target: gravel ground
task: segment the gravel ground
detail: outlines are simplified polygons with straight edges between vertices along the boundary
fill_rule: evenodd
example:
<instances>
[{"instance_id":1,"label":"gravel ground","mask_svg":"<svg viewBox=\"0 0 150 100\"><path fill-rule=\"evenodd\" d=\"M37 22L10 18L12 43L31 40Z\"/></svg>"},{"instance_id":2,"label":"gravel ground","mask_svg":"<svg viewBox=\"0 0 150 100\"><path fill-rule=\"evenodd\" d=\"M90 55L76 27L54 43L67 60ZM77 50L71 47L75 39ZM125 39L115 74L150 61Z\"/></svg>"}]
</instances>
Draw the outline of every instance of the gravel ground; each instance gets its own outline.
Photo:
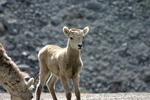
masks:
<instances>
[{"instance_id":1,"label":"gravel ground","mask_svg":"<svg viewBox=\"0 0 150 100\"><path fill-rule=\"evenodd\" d=\"M83 98L80 100L149 100L150 98L150 93L104 93L100 94L81 94L81 98ZM43 93L41 97L41 100L52 100L51 96L49 96L51 95L47 93ZM9 94L4 93L0 93L0 100L10 100L9 98ZM59 100L66 100L64 94L62 93L57 93L57 96ZM75 97L74 93L72 96L72 100L76 100ZM35 100L35 98L32 99Z\"/></svg>"},{"instance_id":2,"label":"gravel ground","mask_svg":"<svg viewBox=\"0 0 150 100\"><path fill-rule=\"evenodd\" d=\"M37 56L38 51L44 46L48 44L53 44L58 45L62 47L66 47L67 40L66 36L62 32L63 26L67 26L70 28L83 28L89 26L90 30L84 41L84 48L81 55L84 63L84 66L81 72L81 77L80 86L81 90L87 93L90 92L95 93L118 92L150 92L150 25L150 0L62 0L64 1L56 0L0 0L0 43L2 43L6 49L9 56L17 63L21 70L28 72L32 76L30 77L35 77L39 73L39 68ZM59 80L56 84L56 92L64 92ZM43 91L47 93L47 89L45 86ZM0 91L5 92L1 87ZM72 89L72 85L70 88Z\"/></svg>"}]
</instances>

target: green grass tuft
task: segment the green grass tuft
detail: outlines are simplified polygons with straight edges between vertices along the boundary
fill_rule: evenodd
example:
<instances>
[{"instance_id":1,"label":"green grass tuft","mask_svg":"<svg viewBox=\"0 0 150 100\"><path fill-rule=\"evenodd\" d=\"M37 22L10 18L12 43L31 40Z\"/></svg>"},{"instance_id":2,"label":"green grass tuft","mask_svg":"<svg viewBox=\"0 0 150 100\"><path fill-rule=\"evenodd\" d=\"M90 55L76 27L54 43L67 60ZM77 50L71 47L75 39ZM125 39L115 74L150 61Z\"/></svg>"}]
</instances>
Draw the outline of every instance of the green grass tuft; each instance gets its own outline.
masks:
<instances>
[{"instance_id":1,"label":"green grass tuft","mask_svg":"<svg viewBox=\"0 0 150 100\"><path fill-rule=\"evenodd\" d=\"M138 5L145 7L146 5L147 7L149 3L147 2L142 1L138 3L140 4Z\"/></svg>"}]
</instances>

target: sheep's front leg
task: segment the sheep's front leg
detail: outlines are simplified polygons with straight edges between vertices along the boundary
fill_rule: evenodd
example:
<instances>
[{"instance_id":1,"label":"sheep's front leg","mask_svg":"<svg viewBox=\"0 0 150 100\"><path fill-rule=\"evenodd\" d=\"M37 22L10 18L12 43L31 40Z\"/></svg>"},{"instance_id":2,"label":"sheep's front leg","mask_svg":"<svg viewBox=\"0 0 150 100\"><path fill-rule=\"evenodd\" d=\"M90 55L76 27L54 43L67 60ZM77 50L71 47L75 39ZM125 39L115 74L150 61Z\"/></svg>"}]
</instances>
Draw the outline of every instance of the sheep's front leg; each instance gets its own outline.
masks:
<instances>
[{"instance_id":1,"label":"sheep's front leg","mask_svg":"<svg viewBox=\"0 0 150 100\"><path fill-rule=\"evenodd\" d=\"M71 93L69 87L69 82L68 84L69 80L69 79L65 77L61 77L60 79L61 79L62 84L65 91L66 96L67 100L71 100Z\"/></svg>"},{"instance_id":2,"label":"sheep's front leg","mask_svg":"<svg viewBox=\"0 0 150 100\"><path fill-rule=\"evenodd\" d=\"M75 93L77 100L80 100L80 95L79 84L80 76L78 74L78 76L72 79L74 88L75 89Z\"/></svg>"}]
</instances>

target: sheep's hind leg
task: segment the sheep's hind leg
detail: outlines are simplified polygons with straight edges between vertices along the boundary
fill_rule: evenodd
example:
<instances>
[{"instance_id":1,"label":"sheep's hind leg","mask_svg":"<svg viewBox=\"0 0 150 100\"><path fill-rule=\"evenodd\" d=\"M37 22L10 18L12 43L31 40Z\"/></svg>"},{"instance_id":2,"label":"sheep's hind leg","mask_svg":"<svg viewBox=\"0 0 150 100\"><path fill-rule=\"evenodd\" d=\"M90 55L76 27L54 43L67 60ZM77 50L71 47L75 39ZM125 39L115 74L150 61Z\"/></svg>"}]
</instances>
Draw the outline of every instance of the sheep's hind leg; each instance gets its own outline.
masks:
<instances>
[{"instance_id":1,"label":"sheep's hind leg","mask_svg":"<svg viewBox=\"0 0 150 100\"><path fill-rule=\"evenodd\" d=\"M47 82L47 86L49 90L50 91L53 98L53 100L57 100L57 99L54 89L55 85L55 81L56 82L58 78L55 76L51 74L51 75Z\"/></svg>"},{"instance_id":2,"label":"sheep's hind leg","mask_svg":"<svg viewBox=\"0 0 150 100\"><path fill-rule=\"evenodd\" d=\"M36 97L36 100L40 100L40 97L42 89L46 79L49 74L47 67L42 64L41 63L40 69L41 67L40 71L39 82L37 85L36 90L36 95L35 93Z\"/></svg>"}]
</instances>

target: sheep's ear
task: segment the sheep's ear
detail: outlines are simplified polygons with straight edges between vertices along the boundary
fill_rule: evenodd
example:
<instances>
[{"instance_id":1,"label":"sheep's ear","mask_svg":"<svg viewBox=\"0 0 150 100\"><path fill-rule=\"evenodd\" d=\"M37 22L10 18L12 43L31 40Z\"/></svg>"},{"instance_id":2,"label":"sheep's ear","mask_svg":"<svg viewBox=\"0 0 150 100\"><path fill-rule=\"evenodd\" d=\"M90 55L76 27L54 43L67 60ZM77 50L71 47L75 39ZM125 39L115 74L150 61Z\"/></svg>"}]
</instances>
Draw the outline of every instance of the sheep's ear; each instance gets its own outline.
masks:
<instances>
[{"instance_id":1,"label":"sheep's ear","mask_svg":"<svg viewBox=\"0 0 150 100\"><path fill-rule=\"evenodd\" d=\"M89 27L85 27L83 30L84 35L86 35L88 33L89 29Z\"/></svg>"},{"instance_id":2,"label":"sheep's ear","mask_svg":"<svg viewBox=\"0 0 150 100\"><path fill-rule=\"evenodd\" d=\"M70 32L68 28L69 27L64 26L63 29L64 34L69 37L70 33Z\"/></svg>"},{"instance_id":3,"label":"sheep's ear","mask_svg":"<svg viewBox=\"0 0 150 100\"><path fill-rule=\"evenodd\" d=\"M30 78L28 82L27 81L27 86L28 88L32 86L30 85L33 85L34 81L34 78Z\"/></svg>"},{"instance_id":4,"label":"sheep's ear","mask_svg":"<svg viewBox=\"0 0 150 100\"><path fill-rule=\"evenodd\" d=\"M2 53L6 53L6 52L2 44L0 42L0 49L4 52Z\"/></svg>"},{"instance_id":5,"label":"sheep's ear","mask_svg":"<svg viewBox=\"0 0 150 100\"><path fill-rule=\"evenodd\" d=\"M0 48L4 48L2 44L0 42Z\"/></svg>"}]
</instances>

